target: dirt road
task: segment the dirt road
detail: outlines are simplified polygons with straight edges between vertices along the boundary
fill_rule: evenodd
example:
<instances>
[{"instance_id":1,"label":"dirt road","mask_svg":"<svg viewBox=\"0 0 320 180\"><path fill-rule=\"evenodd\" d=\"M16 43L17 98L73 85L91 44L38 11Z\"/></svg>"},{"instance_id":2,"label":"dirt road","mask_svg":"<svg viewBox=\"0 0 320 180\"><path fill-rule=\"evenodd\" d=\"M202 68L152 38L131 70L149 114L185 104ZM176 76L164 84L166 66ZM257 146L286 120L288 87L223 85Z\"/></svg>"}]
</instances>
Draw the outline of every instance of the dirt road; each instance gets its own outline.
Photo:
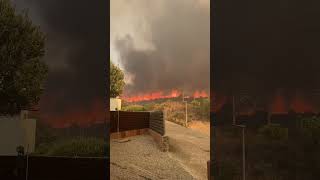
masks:
<instances>
[{"instance_id":1,"label":"dirt road","mask_svg":"<svg viewBox=\"0 0 320 180\"><path fill-rule=\"evenodd\" d=\"M166 134L169 138L170 148L169 152L161 152L150 135L144 135L127 138L127 140L119 141L111 140L110 145L110 179L115 180L124 180L128 179L135 180L156 180L160 179L173 180L207 180L207 170L206 163L210 157L209 153L210 141L209 135L202 133L198 131L183 127L174 123L166 121Z\"/></svg>"},{"instance_id":2,"label":"dirt road","mask_svg":"<svg viewBox=\"0 0 320 180\"><path fill-rule=\"evenodd\" d=\"M196 179L203 180L207 180L207 162L210 158L210 137L208 134L202 133L198 131L187 128L168 121L164 124L166 125L166 135L169 136L170 150L169 154L171 158L177 160L184 168L187 171Z\"/></svg>"},{"instance_id":3,"label":"dirt road","mask_svg":"<svg viewBox=\"0 0 320 180\"><path fill-rule=\"evenodd\" d=\"M110 180L157 180L161 179L170 180L192 180L194 179L181 165L177 160L171 158L167 152L161 152L154 141L151 136L147 135L137 136L128 138L127 141L120 142L113 140L110 143Z\"/></svg>"}]
</instances>

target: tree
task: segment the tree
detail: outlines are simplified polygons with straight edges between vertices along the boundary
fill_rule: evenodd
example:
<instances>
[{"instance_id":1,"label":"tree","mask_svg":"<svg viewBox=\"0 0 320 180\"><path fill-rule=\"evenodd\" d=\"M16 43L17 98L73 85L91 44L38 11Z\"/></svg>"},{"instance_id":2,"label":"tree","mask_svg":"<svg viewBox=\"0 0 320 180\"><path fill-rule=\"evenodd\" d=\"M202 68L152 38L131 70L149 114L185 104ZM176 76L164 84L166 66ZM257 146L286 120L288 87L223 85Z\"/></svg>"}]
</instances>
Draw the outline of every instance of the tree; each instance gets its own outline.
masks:
<instances>
[{"instance_id":1,"label":"tree","mask_svg":"<svg viewBox=\"0 0 320 180\"><path fill-rule=\"evenodd\" d=\"M122 70L119 67L115 66L111 61L110 64L110 97L114 98L122 94L125 83L124 80L124 74Z\"/></svg>"},{"instance_id":2,"label":"tree","mask_svg":"<svg viewBox=\"0 0 320 180\"><path fill-rule=\"evenodd\" d=\"M13 114L19 112L20 110L37 104L43 91L43 84L47 76L48 69L45 63L41 59L45 53L45 37L38 26L35 26L29 18L26 12L20 14L16 13L15 8L10 4L10 0L0 0L0 78L0 114Z\"/></svg>"}]
</instances>

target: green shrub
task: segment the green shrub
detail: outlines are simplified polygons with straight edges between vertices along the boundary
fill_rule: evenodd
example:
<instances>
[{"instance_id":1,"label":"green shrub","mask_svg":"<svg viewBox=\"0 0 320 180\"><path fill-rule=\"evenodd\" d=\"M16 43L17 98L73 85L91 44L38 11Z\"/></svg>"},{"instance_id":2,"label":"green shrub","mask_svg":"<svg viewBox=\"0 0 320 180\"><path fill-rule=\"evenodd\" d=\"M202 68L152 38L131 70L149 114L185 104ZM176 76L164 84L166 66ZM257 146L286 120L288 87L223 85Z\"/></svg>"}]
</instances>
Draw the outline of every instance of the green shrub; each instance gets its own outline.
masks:
<instances>
[{"instance_id":1,"label":"green shrub","mask_svg":"<svg viewBox=\"0 0 320 180\"><path fill-rule=\"evenodd\" d=\"M84 138L79 137L65 140L61 140L51 144L43 144L39 146L36 150L36 154L44 155L49 156L66 156L93 157L103 157L108 155L108 145L103 139L93 138Z\"/></svg>"},{"instance_id":2,"label":"green shrub","mask_svg":"<svg viewBox=\"0 0 320 180\"><path fill-rule=\"evenodd\" d=\"M271 125L266 125L259 129L259 133L265 137L266 138L273 140L287 140L288 138L288 130L287 128L283 128L279 125L275 124L269 124Z\"/></svg>"},{"instance_id":3,"label":"green shrub","mask_svg":"<svg viewBox=\"0 0 320 180\"><path fill-rule=\"evenodd\" d=\"M128 105L130 106L123 107L122 110L125 111L129 111L133 112L138 111L146 111L146 108L144 106L138 105Z\"/></svg>"},{"instance_id":4,"label":"green shrub","mask_svg":"<svg viewBox=\"0 0 320 180\"><path fill-rule=\"evenodd\" d=\"M301 121L301 129L303 137L306 142L311 142L317 144L319 144L320 138L320 119L316 117L311 117L313 118L303 118Z\"/></svg>"}]
</instances>

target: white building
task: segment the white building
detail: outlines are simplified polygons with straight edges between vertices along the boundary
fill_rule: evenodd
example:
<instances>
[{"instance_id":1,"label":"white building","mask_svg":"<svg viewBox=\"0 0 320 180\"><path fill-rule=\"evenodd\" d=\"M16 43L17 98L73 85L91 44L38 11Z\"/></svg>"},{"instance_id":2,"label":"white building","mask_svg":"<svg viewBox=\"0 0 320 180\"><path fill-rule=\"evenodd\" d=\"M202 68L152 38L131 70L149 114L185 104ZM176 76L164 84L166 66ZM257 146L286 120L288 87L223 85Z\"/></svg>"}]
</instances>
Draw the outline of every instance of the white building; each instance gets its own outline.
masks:
<instances>
[{"instance_id":1,"label":"white building","mask_svg":"<svg viewBox=\"0 0 320 180\"><path fill-rule=\"evenodd\" d=\"M34 119L29 119L27 115L28 111L22 111L20 115L12 116L0 116L0 155L17 155L17 153L16 148L19 146L23 146L25 151L29 153L34 152L35 147L36 127L36 120Z\"/></svg>"},{"instance_id":2,"label":"white building","mask_svg":"<svg viewBox=\"0 0 320 180\"><path fill-rule=\"evenodd\" d=\"M121 109L121 99L119 98L110 98L110 111L122 110Z\"/></svg>"}]
</instances>

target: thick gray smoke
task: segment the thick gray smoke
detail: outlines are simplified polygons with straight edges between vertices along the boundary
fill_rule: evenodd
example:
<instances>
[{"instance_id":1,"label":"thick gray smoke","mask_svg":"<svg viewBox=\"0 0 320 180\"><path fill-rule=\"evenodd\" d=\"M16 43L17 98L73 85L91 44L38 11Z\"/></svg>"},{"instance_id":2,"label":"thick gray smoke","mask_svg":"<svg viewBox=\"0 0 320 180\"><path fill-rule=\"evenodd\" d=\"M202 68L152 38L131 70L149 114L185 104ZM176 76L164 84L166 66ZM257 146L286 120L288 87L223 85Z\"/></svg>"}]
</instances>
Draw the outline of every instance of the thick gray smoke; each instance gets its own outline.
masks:
<instances>
[{"instance_id":1,"label":"thick gray smoke","mask_svg":"<svg viewBox=\"0 0 320 180\"><path fill-rule=\"evenodd\" d=\"M108 54L107 44L109 38L107 26L108 14L108 1L93 1L79 0L75 1L55 0L17 0L12 2L17 6L17 10L27 9L30 17L35 24L39 25L41 29L47 36L46 45L46 54L44 58L49 67L49 76L45 87L45 91L40 103L40 109L42 113L48 114L54 116L62 116L71 112L80 111L88 109L92 109L93 104L98 102L102 104L106 103L107 80Z\"/></svg>"},{"instance_id":2,"label":"thick gray smoke","mask_svg":"<svg viewBox=\"0 0 320 180\"><path fill-rule=\"evenodd\" d=\"M214 76L213 82L214 90L226 91L233 89L237 91L241 90L254 91L269 93L278 88L283 88L291 91L296 89L307 90L319 88L319 70L317 70L320 64L318 51L320 35L318 30L320 27L319 23L315 23L320 16L320 11L317 10L320 5L319 1L312 1L302 4L297 1L278 1L274 0L259 2L253 0L237 1L224 0L224 1L215 2L213 32L214 59L212 69Z\"/></svg>"},{"instance_id":3,"label":"thick gray smoke","mask_svg":"<svg viewBox=\"0 0 320 180\"><path fill-rule=\"evenodd\" d=\"M114 43L115 49L119 52L120 62L126 73L132 77L132 82L125 88L125 94L132 95L157 91L169 91L175 89L186 91L190 93L196 90L204 90L209 92L210 68L210 14L209 1L189 0L164 0L160 2L151 3L146 0L137 0L123 5L122 8L130 11L140 17L140 23L133 24L137 33L135 34L128 34L120 37L116 37ZM149 46L149 48L143 48L139 47L141 43L141 37ZM112 13L112 7L116 8L121 1L111 1L111 11ZM113 25L113 18L111 13L111 25ZM119 23L115 20L114 24ZM133 18L128 16L128 19Z\"/></svg>"},{"instance_id":4,"label":"thick gray smoke","mask_svg":"<svg viewBox=\"0 0 320 180\"><path fill-rule=\"evenodd\" d=\"M275 101L279 89L286 104L292 103L299 94L296 103L300 106L304 105L301 100L320 108L319 84L320 86L320 72L318 68L320 64L319 44L320 36L319 30L320 24L316 23L320 16L320 2L315 0L304 3L295 0L291 1L287 0L281 1L274 0L262 1L248 0L242 1L225 0L221 1L214 1L213 32L213 40L214 53L211 71L213 75L211 83L211 90L226 95L238 95L244 93L254 95L262 101L269 101L268 105Z\"/></svg>"}]
</instances>

